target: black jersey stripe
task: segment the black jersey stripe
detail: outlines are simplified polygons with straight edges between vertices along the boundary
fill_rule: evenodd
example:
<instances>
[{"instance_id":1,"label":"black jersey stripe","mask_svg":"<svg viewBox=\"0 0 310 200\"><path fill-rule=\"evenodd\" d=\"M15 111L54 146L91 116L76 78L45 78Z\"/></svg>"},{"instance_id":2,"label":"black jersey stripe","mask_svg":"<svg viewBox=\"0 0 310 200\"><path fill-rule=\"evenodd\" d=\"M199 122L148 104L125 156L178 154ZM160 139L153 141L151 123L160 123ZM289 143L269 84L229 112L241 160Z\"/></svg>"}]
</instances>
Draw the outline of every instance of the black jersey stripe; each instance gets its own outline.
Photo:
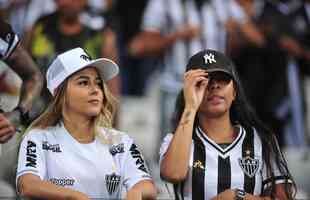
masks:
<instances>
[{"instance_id":1,"label":"black jersey stripe","mask_svg":"<svg viewBox=\"0 0 310 200\"><path fill-rule=\"evenodd\" d=\"M205 189L205 163L205 149L204 145L200 139L198 138L196 134L193 134L194 142L194 152L193 159L192 178L192 199L204 199L205 193L204 195Z\"/></svg>"},{"instance_id":2,"label":"black jersey stripe","mask_svg":"<svg viewBox=\"0 0 310 200\"><path fill-rule=\"evenodd\" d=\"M175 197L175 200L181 200L180 196L180 192L179 189L180 191L179 184L173 184L174 193Z\"/></svg>"},{"instance_id":3,"label":"black jersey stripe","mask_svg":"<svg viewBox=\"0 0 310 200\"><path fill-rule=\"evenodd\" d=\"M220 156L218 156L218 179L217 192L218 194L231 187L231 172L230 157L225 158L225 159Z\"/></svg>"},{"instance_id":4,"label":"black jersey stripe","mask_svg":"<svg viewBox=\"0 0 310 200\"><path fill-rule=\"evenodd\" d=\"M218 146L217 146L208 139L205 135L205 134L199 126L197 129L197 133L208 143L223 155L224 155L234 148L239 142L243 137L244 133L244 131L242 127L239 128L241 128L241 132L237 137L237 138L228 148L223 150L223 149Z\"/></svg>"},{"instance_id":5,"label":"black jersey stripe","mask_svg":"<svg viewBox=\"0 0 310 200\"><path fill-rule=\"evenodd\" d=\"M255 152L254 145L254 137L253 128L246 128L246 135L242 145L242 157L244 158L249 157L254 159L254 150ZM248 193L252 194L254 193L255 185L255 176L251 177L244 173L244 190ZM248 166L246 167L248 168L247 170L251 171L250 167Z\"/></svg>"}]
</instances>

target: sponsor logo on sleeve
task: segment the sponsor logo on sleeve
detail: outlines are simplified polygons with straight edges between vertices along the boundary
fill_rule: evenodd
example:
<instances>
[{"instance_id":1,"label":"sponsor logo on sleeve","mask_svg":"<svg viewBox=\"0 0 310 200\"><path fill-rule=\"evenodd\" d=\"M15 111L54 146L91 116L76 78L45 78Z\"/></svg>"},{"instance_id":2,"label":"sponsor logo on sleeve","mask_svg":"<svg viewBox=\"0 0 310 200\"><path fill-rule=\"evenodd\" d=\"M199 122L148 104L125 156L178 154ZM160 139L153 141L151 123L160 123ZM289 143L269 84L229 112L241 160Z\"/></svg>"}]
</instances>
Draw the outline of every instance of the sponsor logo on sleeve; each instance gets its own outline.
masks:
<instances>
[{"instance_id":1,"label":"sponsor logo on sleeve","mask_svg":"<svg viewBox=\"0 0 310 200\"><path fill-rule=\"evenodd\" d=\"M37 157L36 153L37 153L36 147L36 143L32 142L34 141L29 140L28 142L27 140L26 156L26 165L24 166L29 167L31 167L36 168L37 162Z\"/></svg>"},{"instance_id":2,"label":"sponsor logo on sleeve","mask_svg":"<svg viewBox=\"0 0 310 200\"><path fill-rule=\"evenodd\" d=\"M140 170L146 173L148 173L146 166L145 168L145 163L143 158L140 152L135 144L132 144L130 148L131 157L132 156L135 160L136 158L136 163L135 163Z\"/></svg>"},{"instance_id":3,"label":"sponsor logo on sleeve","mask_svg":"<svg viewBox=\"0 0 310 200\"><path fill-rule=\"evenodd\" d=\"M111 146L110 148L110 152L112 155L113 156L119 153L124 153L124 143L122 143L120 144Z\"/></svg>"},{"instance_id":4,"label":"sponsor logo on sleeve","mask_svg":"<svg viewBox=\"0 0 310 200\"><path fill-rule=\"evenodd\" d=\"M60 153L62 152L60 148L60 145L58 144L50 144L46 141L45 140L42 144L42 149L47 151L51 151L56 153Z\"/></svg>"},{"instance_id":5,"label":"sponsor logo on sleeve","mask_svg":"<svg viewBox=\"0 0 310 200\"><path fill-rule=\"evenodd\" d=\"M118 191L121 179L121 176L114 174L116 173L111 173L113 174L107 175L105 177L106 183L106 187L109 194L111 195L116 192Z\"/></svg>"},{"instance_id":6,"label":"sponsor logo on sleeve","mask_svg":"<svg viewBox=\"0 0 310 200\"><path fill-rule=\"evenodd\" d=\"M54 184L60 186L64 186L62 187L67 186L74 186L75 181L74 179L70 179L60 178L61 179L55 178L50 178L49 181Z\"/></svg>"}]
</instances>

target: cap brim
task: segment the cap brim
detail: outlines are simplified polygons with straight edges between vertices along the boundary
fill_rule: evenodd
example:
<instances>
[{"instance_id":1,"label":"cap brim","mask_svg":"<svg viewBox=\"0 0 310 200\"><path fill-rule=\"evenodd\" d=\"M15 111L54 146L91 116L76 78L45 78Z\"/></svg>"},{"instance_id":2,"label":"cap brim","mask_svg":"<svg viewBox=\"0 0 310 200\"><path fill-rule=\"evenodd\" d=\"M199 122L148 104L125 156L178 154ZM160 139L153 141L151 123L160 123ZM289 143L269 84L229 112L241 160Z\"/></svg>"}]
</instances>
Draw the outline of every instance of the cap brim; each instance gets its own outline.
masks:
<instances>
[{"instance_id":1,"label":"cap brim","mask_svg":"<svg viewBox=\"0 0 310 200\"><path fill-rule=\"evenodd\" d=\"M119 68L117 64L111 60L106 58L102 58L94 60L87 65L87 66L91 66L96 67L96 68L100 74L100 78L101 77L103 81L107 81L111 79L116 76L119 72Z\"/></svg>"},{"instance_id":2,"label":"cap brim","mask_svg":"<svg viewBox=\"0 0 310 200\"><path fill-rule=\"evenodd\" d=\"M230 72L227 70L220 68L213 68L205 70L210 73L213 72L222 72L226 73L231 76L232 76L231 72Z\"/></svg>"}]
</instances>

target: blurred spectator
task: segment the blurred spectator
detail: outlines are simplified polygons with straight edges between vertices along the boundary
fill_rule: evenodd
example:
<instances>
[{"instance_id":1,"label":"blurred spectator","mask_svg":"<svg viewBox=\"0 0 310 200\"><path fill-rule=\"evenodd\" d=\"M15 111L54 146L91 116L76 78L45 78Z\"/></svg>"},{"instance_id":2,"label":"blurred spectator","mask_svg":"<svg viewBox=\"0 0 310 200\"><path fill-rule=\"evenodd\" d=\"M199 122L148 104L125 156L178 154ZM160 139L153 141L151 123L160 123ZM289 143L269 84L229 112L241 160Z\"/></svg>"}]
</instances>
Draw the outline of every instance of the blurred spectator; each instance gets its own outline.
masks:
<instances>
[{"instance_id":1,"label":"blurred spectator","mask_svg":"<svg viewBox=\"0 0 310 200\"><path fill-rule=\"evenodd\" d=\"M11 24L13 29L19 36L23 36L25 32L27 32L33 25L37 19L41 16L54 11L55 7L54 0L43 0L45 1L39 0L0 0L0 5L1 9L5 10L8 16L10 24Z\"/></svg>"},{"instance_id":2,"label":"blurred spectator","mask_svg":"<svg viewBox=\"0 0 310 200\"><path fill-rule=\"evenodd\" d=\"M289 73L287 68L291 57L303 57L304 50L295 38L294 32L292 26L292 19L291 14L296 8L298 1L286 1L274 0L256 1L238 0L246 12L258 26L266 39L265 46L261 47L254 46L245 42L239 35L235 35L235 42L230 53L238 67L241 78L245 86L245 90L250 101L260 118L281 136L278 138L281 145L284 145L283 134L285 125L288 121L290 115L294 114L293 119L302 118L301 114L297 112L302 109L297 105L300 104L298 99L300 95L292 95L292 91L287 89L294 87L299 91L298 84L299 79L295 68ZM304 125L298 125L299 127Z\"/></svg>"},{"instance_id":3,"label":"blurred spectator","mask_svg":"<svg viewBox=\"0 0 310 200\"><path fill-rule=\"evenodd\" d=\"M154 64L150 58L142 57L136 57L132 55L128 52L128 46L131 41L140 31L142 16L146 6L148 0L142 0L128 1L116 0L113 5L113 13L112 15L117 32L119 56L121 66L125 66L121 70L122 88L122 94L127 95L139 96L144 95L146 85L147 81L150 76L152 71L154 71Z\"/></svg>"},{"instance_id":4,"label":"blurred spectator","mask_svg":"<svg viewBox=\"0 0 310 200\"><path fill-rule=\"evenodd\" d=\"M6 143L20 129L22 125L27 125L31 120L28 114L33 104L33 102L39 94L42 87L42 77L38 68L29 55L19 43L19 38L12 30L11 26L5 22L0 17L0 59L4 61L15 72L19 75L23 82L20 92L18 104L13 110L10 110L0 102L0 143ZM15 145L9 144L0 144L0 193L3 198L3 195L9 196L14 195L14 191L8 184L11 175L10 170L12 169L12 165L7 166L14 161L14 156L6 154L7 152L7 148L14 149ZM0 82L2 89L7 89L2 82L5 79L1 79ZM7 145L5 149L4 153L2 155L2 149L3 145ZM3 64L1 62L0 67L2 68Z\"/></svg>"},{"instance_id":5,"label":"blurred spectator","mask_svg":"<svg viewBox=\"0 0 310 200\"><path fill-rule=\"evenodd\" d=\"M0 19L0 58L6 62L21 78L23 80L23 84L21 89L19 102L17 106L13 111L9 111L4 113L3 114L4 110L1 110L0 117L0 143L4 143L8 141L14 134L16 130L16 126L25 121L29 112L32 107L33 101L39 93L42 87L42 77L37 67L28 54L20 44L19 46L19 41L18 36L14 33L9 25Z\"/></svg>"},{"instance_id":6,"label":"blurred spectator","mask_svg":"<svg viewBox=\"0 0 310 200\"><path fill-rule=\"evenodd\" d=\"M227 44L227 33L238 29L250 41L258 45L263 45L264 40L240 7L234 0L173 0L169 1L159 0L150 0L145 11L143 20L142 31L130 44L130 53L135 56L164 55L164 68L161 77L161 112L160 133L164 134L171 130L171 117L174 107L174 103L177 95L182 85L182 79L187 59L192 55L202 49L209 48L225 52Z\"/></svg>"},{"instance_id":7,"label":"blurred spectator","mask_svg":"<svg viewBox=\"0 0 310 200\"><path fill-rule=\"evenodd\" d=\"M71 48L80 47L86 49L86 50L92 58L106 57L116 61L116 50L114 33L107 27L100 27L100 31L92 29L90 25L89 27L80 22L80 15L88 2L85 0L55 0L58 9L53 13L39 19L36 23L31 32L29 48L32 55L36 61L41 67L41 71L45 74L47 66L57 53L59 54ZM50 99L50 95L48 94L47 90L43 90L41 101L41 106L39 102L38 102L36 110L42 110ZM115 78L108 83L113 93L117 95L118 93L118 79Z\"/></svg>"}]
</instances>

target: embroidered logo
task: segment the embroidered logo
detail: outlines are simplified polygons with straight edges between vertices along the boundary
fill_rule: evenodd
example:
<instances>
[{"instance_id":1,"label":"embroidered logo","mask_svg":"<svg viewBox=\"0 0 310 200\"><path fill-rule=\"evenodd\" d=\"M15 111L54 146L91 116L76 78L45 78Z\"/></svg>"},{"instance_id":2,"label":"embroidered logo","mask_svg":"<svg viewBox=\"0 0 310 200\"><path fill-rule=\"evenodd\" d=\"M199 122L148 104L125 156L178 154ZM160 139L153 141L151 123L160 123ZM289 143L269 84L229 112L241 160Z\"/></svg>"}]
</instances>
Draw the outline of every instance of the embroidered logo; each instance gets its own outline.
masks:
<instances>
[{"instance_id":1,"label":"embroidered logo","mask_svg":"<svg viewBox=\"0 0 310 200\"><path fill-rule=\"evenodd\" d=\"M111 195L117 191L118 191L121 179L121 176L117 175L114 173L110 175L106 175L105 177L106 183L106 188L109 194Z\"/></svg>"},{"instance_id":2,"label":"embroidered logo","mask_svg":"<svg viewBox=\"0 0 310 200\"><path fill-rule=\"evenodd\" d=\"M88 62L91 61L91 57L89 55L83 54L79 57L82 59Z\"/></svg>"},{"instance_id":3,"label":"embroidered logo","mask_svg":"<svg viewBox=\"0 0 310 200\"><path fill-rule=\"evenodd\" d=\"M254 177L259 167L259 161L258 159L254 159L249 156L245 156L247 157L241 158L238 159L239 163L240 166L242 170L247 176L251 178Z\"/></svg>"},{"instance_id":4,"label":"embroidered logo","mask_svg":"<svg viewBox=\"0 0 310 200\"><path fill-rule=\"evenodd\" d=\"M44 141L42 145L42 149L44 150L51 151L57 153L58 153L62 152L60 148L60 145L58 144L50 144L46 141Z\"/></svg>"},{"instance_id":5,"label":"embroidered logo","mask_svg":"<svg viewBox=\"0 0 310 200\"><path fill-rule=\"evenodd\" d=\"M6 36L6 42L8 42L8 44L11 40L12 36L9 32Z\"/></svg>"},{"instance_id":6,"label":"embroidered logo","mask_svg":"<svg viewBox=\"0 0 310 200\"><path fill-rule=\"evenodd\" d=\"M195 161L193 164L193 168L198 168L203 170L206 168L202 165L204 164L199 160Z\"/></svg>"},{"instance_id":7,"label":"embroidered logo","mask_svg":"<svg viewBox=\"0 0 310 200\"><path fill-rule=\"evenodd\" d=\"M113 156L117 154L118 153L124 153L124 144L122 143L120 144L111 146L110 148L110 152L112 155Z\"/></svg>"},{"instance_id":8,"label":"embroidered logo","mask_svg":"<svg viewBox=\"0 0 310 200\"><path fill-rule=\"evenodd\" d=\"M210 53L209 54L205 54L204 56L205 64L212 64L213 62L216 63L215 57L214 54Z\"/></svg>"}]
</instances>

